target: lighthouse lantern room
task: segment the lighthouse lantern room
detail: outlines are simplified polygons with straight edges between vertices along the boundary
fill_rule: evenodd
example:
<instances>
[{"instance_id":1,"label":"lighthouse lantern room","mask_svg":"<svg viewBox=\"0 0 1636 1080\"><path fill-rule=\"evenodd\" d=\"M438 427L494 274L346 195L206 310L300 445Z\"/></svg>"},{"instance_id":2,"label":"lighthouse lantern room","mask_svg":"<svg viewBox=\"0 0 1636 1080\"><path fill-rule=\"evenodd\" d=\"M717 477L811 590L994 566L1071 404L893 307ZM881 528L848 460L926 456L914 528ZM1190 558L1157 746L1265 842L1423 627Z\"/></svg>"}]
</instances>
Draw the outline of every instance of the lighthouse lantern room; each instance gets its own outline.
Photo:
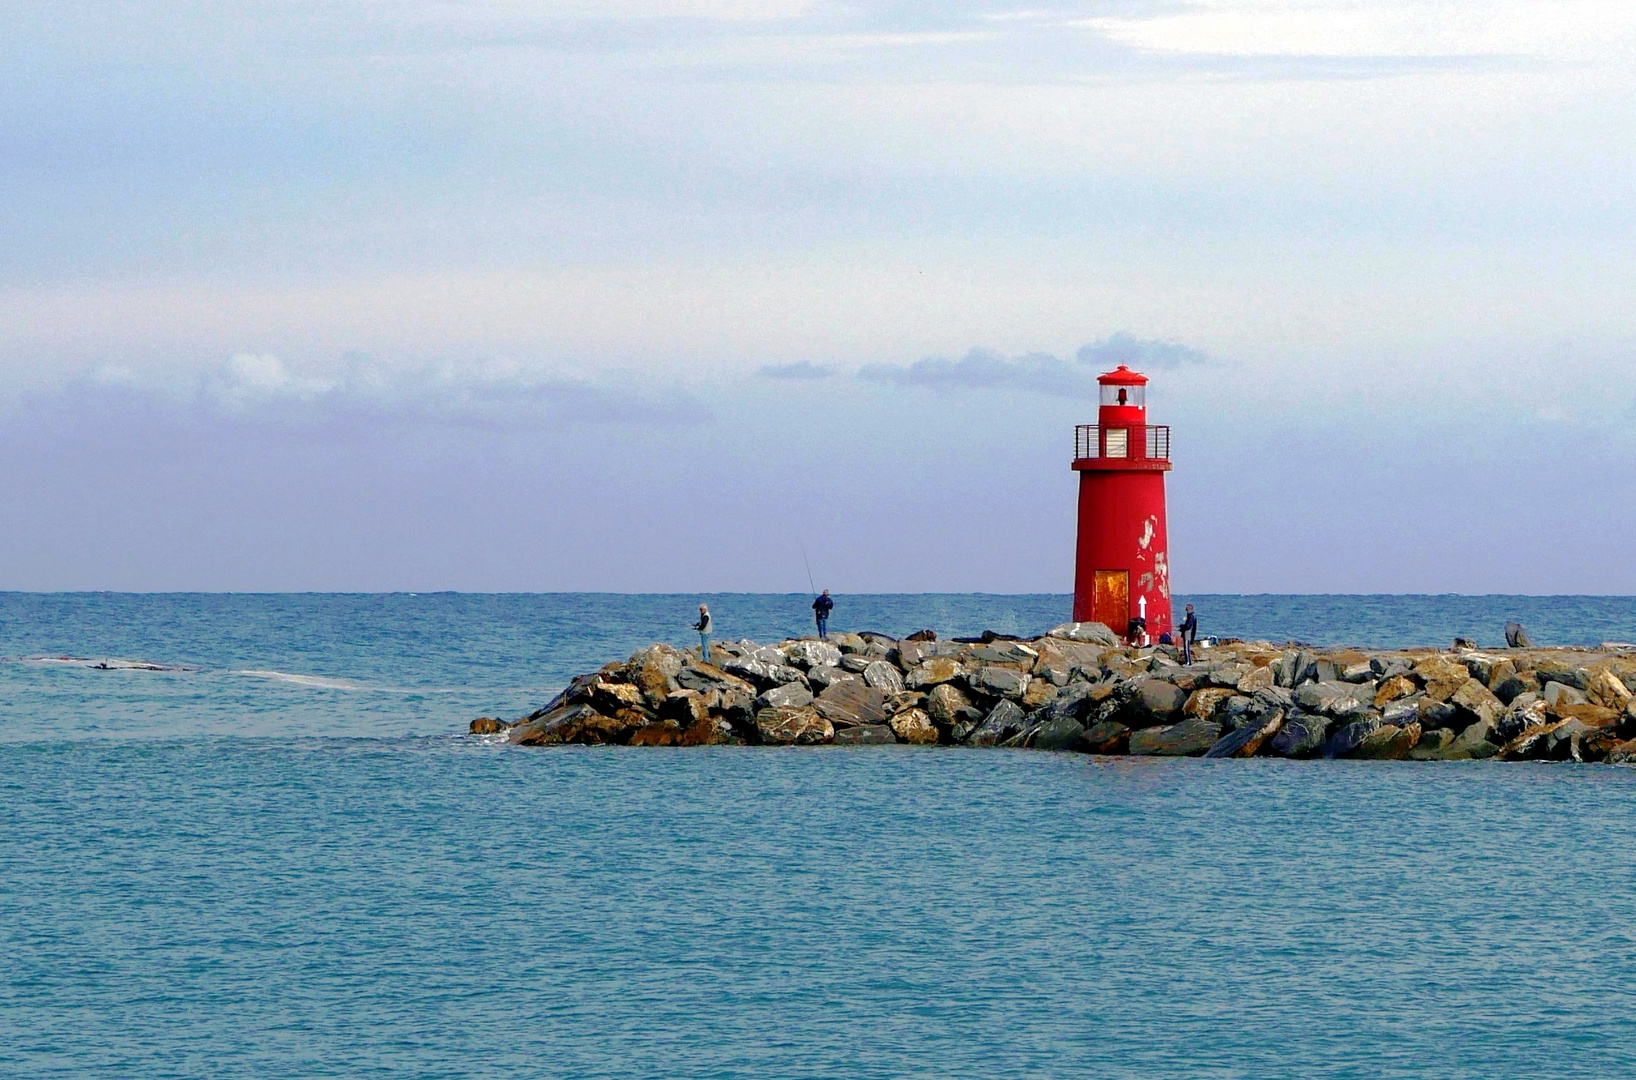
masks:
<instances>
[{"instance_id":1,"label":"lighthouse lantern room","mask_svg":"<svg viewBox=\"0 0 1636 1080\"><path fill-rule=\"evenodd\" d=\"M1080 477L1073 619L1078 622L1099 621L1136 644L1172 631L1164 474L1171 469L1168 427L1148 425L1145 397L1148 378L1122 365L1100 376L1099 423L1076 427L1076 455L1072 467Z\"/></svg>"}]
</instances>

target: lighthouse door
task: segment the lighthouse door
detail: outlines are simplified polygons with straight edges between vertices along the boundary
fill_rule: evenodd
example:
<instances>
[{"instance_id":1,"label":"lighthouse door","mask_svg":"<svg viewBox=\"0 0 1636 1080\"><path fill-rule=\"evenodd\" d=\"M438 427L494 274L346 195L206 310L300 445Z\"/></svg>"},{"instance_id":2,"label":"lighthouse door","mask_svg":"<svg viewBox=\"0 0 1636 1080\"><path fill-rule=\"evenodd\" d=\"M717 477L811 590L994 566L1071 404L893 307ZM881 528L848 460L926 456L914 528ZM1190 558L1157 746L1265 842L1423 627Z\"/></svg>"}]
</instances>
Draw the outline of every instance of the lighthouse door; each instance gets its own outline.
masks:
<instances>
[{"instance_id":1,"label":"lighthouse door","mask_svg":"<svg viewBox=\"0 0 1636 1080\"><path fill-rule=\"evenodd\" d=\"M1128 570L1095 570L1094 575L1093 610L1092 619L1107 626L1116 634L1122 636L1125 632L1129 619Z\"/></svg>"}]
</instances>

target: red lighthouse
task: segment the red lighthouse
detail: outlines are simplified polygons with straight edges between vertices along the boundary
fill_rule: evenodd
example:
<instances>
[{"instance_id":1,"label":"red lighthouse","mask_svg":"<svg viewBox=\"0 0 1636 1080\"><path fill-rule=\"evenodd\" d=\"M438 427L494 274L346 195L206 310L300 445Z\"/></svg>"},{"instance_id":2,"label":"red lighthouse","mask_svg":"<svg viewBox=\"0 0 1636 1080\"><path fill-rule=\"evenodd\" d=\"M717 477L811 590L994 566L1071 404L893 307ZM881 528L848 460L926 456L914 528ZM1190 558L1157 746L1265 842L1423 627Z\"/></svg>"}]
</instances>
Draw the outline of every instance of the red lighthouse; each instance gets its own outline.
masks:
<instances>
[{"instance_id":1,"label":"red lighthouse","mask_svg":"<svg viewBox=\"0 0 1636 1080\"><path fill-rule=\"evenodd\" d=\"M1072 466L1080 478L1073 619L1077 622L1098 621L1107 625L1117 634L1126 635L1134 619L1142 618L1151 641L1172 630L1164 476L1171 468L1168 426L1148 426L1145 402L1146 376L1122 366L1099 377L1100 406L1097 424L1076 427L1076 458Z\"/></svg>"}]
</instances>

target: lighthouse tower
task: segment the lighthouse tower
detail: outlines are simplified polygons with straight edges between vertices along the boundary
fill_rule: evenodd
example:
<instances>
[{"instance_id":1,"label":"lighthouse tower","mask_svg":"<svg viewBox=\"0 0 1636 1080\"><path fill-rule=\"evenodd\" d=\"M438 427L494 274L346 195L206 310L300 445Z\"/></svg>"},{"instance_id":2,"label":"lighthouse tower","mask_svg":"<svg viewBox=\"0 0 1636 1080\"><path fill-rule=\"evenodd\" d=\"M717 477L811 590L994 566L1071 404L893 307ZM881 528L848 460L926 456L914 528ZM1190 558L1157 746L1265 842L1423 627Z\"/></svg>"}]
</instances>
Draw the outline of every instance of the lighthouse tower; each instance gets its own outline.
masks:
<instances>
[{"instance_id":1,"label":"lighthouse tower","mask_svg":"<svg viewBox=\"0 0 1636 1080\"><path fill-rule=\"evenodd\" d=\"M1168 426L1148 426L1145 399L1147 377L1122 365L1100 377L1099 423L1076 427L1076 457L1072 466L1080 477L1073 619L1077 622L1098 621L1124 637L1137 617L1143 618L1150 641L1172 630L1164 476L1171 468Z\"/></svg>"}]
</instances>

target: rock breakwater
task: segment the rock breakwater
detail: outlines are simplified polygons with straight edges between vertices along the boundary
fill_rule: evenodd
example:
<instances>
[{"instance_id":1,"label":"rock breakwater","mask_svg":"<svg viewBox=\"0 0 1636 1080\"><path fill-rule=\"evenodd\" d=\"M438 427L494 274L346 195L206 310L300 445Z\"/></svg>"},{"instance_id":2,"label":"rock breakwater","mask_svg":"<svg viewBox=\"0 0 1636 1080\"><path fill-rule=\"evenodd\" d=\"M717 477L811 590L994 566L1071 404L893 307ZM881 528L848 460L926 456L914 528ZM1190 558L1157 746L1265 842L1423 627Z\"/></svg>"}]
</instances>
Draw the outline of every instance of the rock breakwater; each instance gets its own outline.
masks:
<instances>
[{"instance_id":1,"label":"rock breakwater","mask_svg":"<svg viewBox=\"0 0 1636 1080\"><path fill-rule=\"evenodd\" d=\"M1451 760L1455 759L1636 762L1636 647L1372 650L1229 641L1198 650L1193 663L1184 665L1170 647L1125 648L1105 626L1068 624L1034 640L990 635L942 642L928 631L900 641L880 634L832 634L828 643L806 638L766 646L743 640L712 645L712 665L693 651L657 644L573 681L546 706L517 721L478 718L470 729L522 745L609 744L640 746L871 744L893 743L1025 748L1121 755Z\"/></svg>"}]
</instances>

